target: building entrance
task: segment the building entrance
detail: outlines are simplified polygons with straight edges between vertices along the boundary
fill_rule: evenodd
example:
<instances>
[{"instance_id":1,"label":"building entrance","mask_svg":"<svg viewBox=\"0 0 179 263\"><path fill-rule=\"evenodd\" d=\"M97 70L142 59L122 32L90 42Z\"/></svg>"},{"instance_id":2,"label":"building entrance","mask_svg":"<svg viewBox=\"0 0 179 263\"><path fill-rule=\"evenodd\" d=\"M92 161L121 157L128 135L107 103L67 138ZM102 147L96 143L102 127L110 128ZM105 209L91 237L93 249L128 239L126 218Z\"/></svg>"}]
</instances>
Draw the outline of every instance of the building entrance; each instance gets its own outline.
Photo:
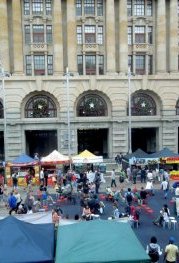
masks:
<instances>
[{"instance_id":1,"label":"building entrance","mask_svg":"<svg viewBox=\"0 0 179 263\"><path fill-rule=\"evenodd\" d=\"M155 128L133 128L132 131L132 150L133 152L139 148L148 153L152 153L157 151L156 147L157 143L157 129Z\"/></svg>"},{"instance_id":2,"label":"building entrance","mask_svg":"<svg viewBox=\"0 0 179 263\"><path fill-rule=\"evenodd\" d=\"M44 131L38 130L27 130L29 131L25 131L26 141L26 151L29 156L34 157L34 154L37 153L40 157L45 156L52 152L53 150L57 149L57 131L55 130L42 130Z\"/></svg>"},{"instance_id":3,"label":"building entrance","mask_svg":"<svg viewBox=\"0 0 179 263\"><path fill-rule=\"evenodd\" d=\"M78 152L82 152L82 151L87 149L88 150L94 154L98 155L102 155L105 158L109 157L108 156L108 129L82 129L84 130L79 129L77 133L78 143Z\"/></svg>"}]
</instances>

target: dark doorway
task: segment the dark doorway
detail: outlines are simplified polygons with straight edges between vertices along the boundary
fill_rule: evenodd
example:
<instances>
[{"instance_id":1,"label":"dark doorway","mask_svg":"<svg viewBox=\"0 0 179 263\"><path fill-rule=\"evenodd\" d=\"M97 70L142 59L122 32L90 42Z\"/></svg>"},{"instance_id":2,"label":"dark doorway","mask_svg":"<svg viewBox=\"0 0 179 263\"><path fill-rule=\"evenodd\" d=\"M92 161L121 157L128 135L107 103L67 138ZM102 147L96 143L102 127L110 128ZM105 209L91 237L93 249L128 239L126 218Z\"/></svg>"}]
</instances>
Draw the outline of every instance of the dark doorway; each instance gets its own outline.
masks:
<instances>
[{"instance_id":1,"label":"dark doorway","mask_svg":"<svg viewBox=\"0 0 179 263\"><path fill-rule=\"evenodd\" d=\"M47 155L54 150L57 149L57 131L55 130L43 130L45 131L37 130L27 130L29 131L25 131L26 141L26 151L29 156L34 157L34 154L37 153L41 158L41 156L45 156Z\"/></svg>"},{"instance_id":2,"label":"dark doorway","mask_svg":"<svg viewBox=\"0 0 179 263\"><path fill-rule=\"evenodd\" d=\"M4 132L2 131L0 131L0 161L4 161L5 157L4 159L5 156L4 145Z\"/></svg>"},{"instance_id":3,"label":"dark doorway","mask_svg":"<svg viewBox=\"0 0 179 263\"><path fill-rule=\"evenodd\" d=\"M83 130L78 130L78 152L82 152L84 150L88 150L94 154L97 155L101 155L105 158L106 157L107 159L108 155L108 151L107 147L108 143L108 129L85 129Z\"/></svg>"},{"instance_id":4,"label":"dark doorway","mask_svg":"<svg viewBox=\"0 0 179 263\"><path fill-rule=\"evenodd\" d=\"M156 148L157 143L156 142L156 135L157 129L155 128L133 128L132 131L132 150L133 152L139 148L148 153L151 153L156 152L157 149Z\"/></svg>"}]
</instances>

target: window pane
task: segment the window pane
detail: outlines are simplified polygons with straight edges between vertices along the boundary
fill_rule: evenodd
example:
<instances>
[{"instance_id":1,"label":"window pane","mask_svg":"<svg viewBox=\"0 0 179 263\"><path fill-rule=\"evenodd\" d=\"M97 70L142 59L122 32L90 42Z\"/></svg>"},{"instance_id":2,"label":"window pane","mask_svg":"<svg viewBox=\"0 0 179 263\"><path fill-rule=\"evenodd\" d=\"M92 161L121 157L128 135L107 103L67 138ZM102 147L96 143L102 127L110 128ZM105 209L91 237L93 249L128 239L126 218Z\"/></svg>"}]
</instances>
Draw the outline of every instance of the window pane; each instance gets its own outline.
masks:
<instances>
[{"instance_id":1,"label":"window pane","mask_svg":"<svg viewBox=\"0 0 179 263\"><path fill-rule=\"evenodd\" d=\"M147 0L147 16L152 16L152 0Z\"/></svg>"},{"instance_id":2,"label":"window pane","mask_svg":"<svg viewBox=\"0 0 179 263\"><path fill-rule=\"evenodd\" d=\"M31 56L27 55L29 56L26 56L26 75L32 75L32 60Z\"/></svg>"},{"instance_id":3,"label":"window pane","mask_svg":"<svg viewBox=\"0 0 179 263\"><path fill-rule=\"evenodd\" d=\"M82 44L82 26L77 26L77 44Z\"/></svg>"},{"instance_id":4,"label":"window pane","mask_svg":"<svg viewBox=\"0 0 179 263\"><path fill-rule=\"evenodd\" d=\"M128 45L132 45L132 28L130 25L128 28Z\"/></svg>"},{"instance_id":5,"label":"window pane","mask_svg":"<svg viewBox=\"0 0 179 263\"><path fill-rule=\"evenodd\" d=\"M134 0L134 15L137 16L141 16L139 15L144 16L145 12L145 6L144 1L146 0Z\"/></svg>"},{"instance_id":6,"label":"window pane","mask_svg":"<svg viewBox=\"0 0 179 263\"><path fill-rule=\"evenodd\" d=\"M103 75L104 73L104 56L103 55L99 55L98 57L99 63L99 75Z\"/></svg>"},{"instance_id":7,"label":"window pane","mask_svg":"<svg viewBox=\"0 0 179 263\"><path fill-rule=\"evenodd\" d=\"M97 0L97 16L103 16L103 0Z\"/></svg>"},{"instance_id":8,"label":"window pane","mask_svg":"<svg viewBox=\"0 0 179 263\"><path fill-rule=\"evenodd\" d=\"M35 75L45 75L45 57L42 55L35 55L34 58L34 71Z\"/></svg>"},{"instance_id":9,"label":"window pane","mask_svg":"<svg viewBox=\"0 0 179 263\"><path fill-rule=\"evenodd\" d=\"M48 75L53 75L53 56L52 55L48 55L47 58L47 69Z\"/></svg>"},{"instance_id":10,"label":"window pane","mask_svg":"<svg viewBox=\"0 0 179 263\"><path fill-rule=\"evenodd\" d=\"M156 104L153 98L150 96L146 94L142 93L137 93L132 96L131 103L131 112L133 116L151 116L156 115L157 110L156 108Z\"/></svg>"},{"instance_id":11,"label":"window pane","mask_svg":"<svg viewBox=\"0 0 179 263\"><path fill-rule=\"evenodd\" d=\"M145 74L145 55L136 55L136 74L142 75Z\"/></svg>"},{"instance_id":12,"label":"window pane","mask_svg":"<svg viewBox=\"0 0 179 263\"><path fill-rule=\"evenodd\" d=\"M33 25L33 42L36 43L43 43L44 41L44 26L42 25Z\"/></svg>"},{"instance_id":13,"label":"window pane","mask_svg":"<svg viewBox=\"0 0 179 263\"><path fill-rule=\"evenodd\" d=\"M82 14L82 1L80 0L76 0L76 16L81 16Z\"/></svg>"},{"instance_id":14,"label":"window pane","mask_svg":"<svg viewBox=\"0 0 179 263\"><path fill-rule=\"evenodd\" d=\"M46 11L46 15L51 15L52 13L52 1L50 0L46 0L45 7Z\"/></svg>"},{"instance_id":15,"label":"window pane","mask_svg":"<svg viewBox=\"0 0 179 263\"><path fill-rule=\"evenodd\" d=\"M30 15L30 1L28 0L24 0L24 15Z\"/></svg>"},{"instance_id":16,"label":"window pane","mask_svg":"<svg viewBox=\"0 0 179 263\"><path fill-rule=\"evenodd\" d=\"M95 15L95 0L84 0L84 14L87 15Z\"/></svg>"},{"instance_id":17,"label":"window pane","mask_svg":"<svg viewBox=\"0 0 179 263\"><path fill-rule=\"evenodd\" d=\"M129 67L131 72L133 72L133 62L132 55L129 55L128 58L128 67Z\"/></svg>"},{"instance_id":18,"label":"window pane","mask_svg":"<svg viewBox=\"0 0 179 263\"><path fill-rule=\"evenodd\" d=\"M78 71L79 75L83 75L83 58L80 54L79 56L78 54L77 59Z\"/></svg>"},{"instance_id":19,"label":"window pane","mask_svg":"<svg viewBox=\"0 0 179 263\"><path fill-rule=\"evenodd\" d=\"M96 75L96 56L94 55L88 55L84 58L86 58L86 75Z\"/></svg>"},{"instance_id":20,"label":"window pane","mask_svg":"<svg viewBox=\"0 0 179 263\"><path fill-rule=\"evenodd\" d=\"M148 28L148 43L151 44L153 43L153 28L154 27L150 26Z\"/></svg>"},{"instance_id":21,"label":"window pane","mask_svg":"<svg viewBox=\"0 0 179 263\"><path fill-rule=\"evenodd\" d=\"M98 38L97 43L102 45L103 43L103 26L98 26L98 37L97 35Z\"/></svg>"},{"instance_id":22,"label":"window pane","mask_svg":"<svg viewBox=\"0 0 179 263\"><path fill-rule=\"evenodd\" d=\"M148 57L148 73L149 75L153 74L153 57L154 56L150 55Z\"/></svg>"},{"instance_id":23,"label":"window pane","mask_svg":"<svg viewBox=\"0 0 179 263\"><path fill-rule=\"evenodd\" d=\"M43 13L43 0L32 0L32 11L34 15L42 15Z\"/></svg>"},{"instance_id":24,"label":"window pane","mask_svg":"<svg viewBox=\"0 0 179 263\"><path fill-rule=\"evenodd\" d=\"M145 27L143 26L135 26L135 43L145 43Z\"/></svg>"},{"instance_id":25,"label":"window pane","mask_svg":"<svg viewBox=\"0 0 179 263\"><path fill-rule=\"evenodd\" d=\"M85 43L96 43L96 27L94 26L85 26Z\"/></svg>"},{"instance_id":26,"label":"window pane","mask_svg":"<svg viewBox=\"0 0 179 263\"><path fill-rule=\"evenodd\" d=\"M25 32L25 44L29 44L31 42L30 29L30 25L25 25L25 30L24 28Z\"/></svg>"},{"instance_id":27,"label":"window pane","mask_svg":"<svg viewBox=\"0 0 179 263\"><path fill-rule=\"evenodd\" d=\"M52 26L51 25L47 25L46 28L46 33L47 43L52 43Z\"/></svg>"},{"instance_id":28,"label":"window pane","mask_svg":"<svg viewBox=\"0 0 179 263\"><path fill-rule=\"evenodd\" d=\"M127 0L127 12L128 16L132 16L132 0Z\"/></svg>"}]
</instances>

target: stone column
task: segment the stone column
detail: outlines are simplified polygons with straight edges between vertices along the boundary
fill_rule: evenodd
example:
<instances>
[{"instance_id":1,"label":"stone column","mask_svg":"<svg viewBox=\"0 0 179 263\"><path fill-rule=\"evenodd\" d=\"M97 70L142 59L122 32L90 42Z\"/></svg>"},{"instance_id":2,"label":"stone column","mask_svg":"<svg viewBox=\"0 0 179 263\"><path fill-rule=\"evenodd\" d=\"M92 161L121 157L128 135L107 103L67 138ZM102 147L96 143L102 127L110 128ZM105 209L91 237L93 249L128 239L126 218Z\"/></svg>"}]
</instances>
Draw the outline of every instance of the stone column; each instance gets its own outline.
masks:
<instances>
[{"instance_id":1,"label":"stone column","mask_svg":"<svg viewBox=\"0 0 179 263\"><path fill-rule=\"evenodd\" d=\"M1 0L0 3L0 19L1 23L0 38L0 63L4 69L6 71L10 72L9 57L9 51L8 28L7 8L7 1L5 0Z\"/></svg>"},{"instance_id":2,"label":"stone column","mask_svg":"<svg viewBox=\"0 0 179 263\"><path fill-rule=\"evenodd\" d=\"M166 1L164 0L158 0L157 3L157 18L156 37L156 69L157 73L165 73L166 71Z\"/></svg>"},{"instance_id":3,"label":"stone column","mask_svg":"<svg viewBox=\"0 0 179 263\"><path fill-rule=\"evenodd\" d=\"M107 63L107 67L106 69L107 73L112 73L116 72L115 64L116 66L115 59L116 61L115 54L115 19L114 4L114 0L107 0L106 3L106 50L107 54L106 55Z\"/></svg>"},{"instance_id":4,"label":"stone column","mask_svg":"<svg viewBox=\"0 0 179 263\"><path fill-rule=\"evenodd\" d=\"M77 49L76 28L76 24L75 5L75 1L73 0L67 0L67 60L69 72L77 73Z\"/></svg>"},{"instance_id":5,"label":"stone column","mask_svg":"<svg viewBox=\"0 0 179 263\"><path fill-rule=\"evenodd\" d=\"M178 16L177 12L178 6L178 1L176 0L171 0L170 3L170 15L169 32L169 71L172 72L177 72L178 70Z\"/></svg>"},{"instance_id":6,"label":"stone column","mask_svg":"<svg viewBox=\"0 0 179 263\"><path fill-rule=\"evenodd\" d=\"M22 17L21 10L21 1L19 0L15 0L17 1L12 1L12 17L13 35L13 56L14 70L14 74L23 74L23 47L22 30L22 26L21 15Z\"/></svg>"},{"instance_id":7,"label":"stone column","mask_svg":"<svg viewBox=\"0 0 179 263\"><path fill-rule=\"evenodd\" d=\"M127 33L128 35L127 28L128 21L127 12L127 1L125 0L120 0L119 3L119 70L121 73L125 73L128 72L128 47L127 42L128 44L128 38Z\"/></svg>"},{"instance_id":8,"label":"stone column","mask_svg":"<svg viewBox=\"0 0 179 263\"><path fill-rule=\"evenodd\" d=\"M61 4L61 0L54 0L54 7L53 26L53 32L54 52L54 73L55 75L62 74L63 70L64 72L63 63L63 48L62 29L62 15Z\"/></svg>"}]
</instances>

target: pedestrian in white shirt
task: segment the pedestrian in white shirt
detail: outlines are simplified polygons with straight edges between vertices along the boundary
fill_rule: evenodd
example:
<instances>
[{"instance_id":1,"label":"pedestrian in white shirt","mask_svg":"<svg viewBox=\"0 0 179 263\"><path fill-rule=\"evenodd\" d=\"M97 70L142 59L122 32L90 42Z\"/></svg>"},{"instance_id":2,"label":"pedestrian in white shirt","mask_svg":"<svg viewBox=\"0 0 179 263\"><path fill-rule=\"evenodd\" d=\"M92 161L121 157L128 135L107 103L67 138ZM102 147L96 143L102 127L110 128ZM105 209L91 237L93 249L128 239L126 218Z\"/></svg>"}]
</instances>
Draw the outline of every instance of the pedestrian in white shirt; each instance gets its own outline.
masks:
<instances>
[{"instance_id":1,"label":"pedestrian in white shirt","mask_svg":"<svg viewBox=\"0 0 179 263\"><path fill-rule=\"evenodd\" d=\"M114 184L115 187L117 187L115 179L116 175L115 174L115 170L114 168L111 172L111 186L112 188Z\"/></svg>"},{"instance_id":2,"label":"pedestrian in white shirt","mask_svg":"<svg viewBox=\"0 0 179 263\"><path fill-rule=\"evenodd\" d=\"M169 189L169 185L168 181L167 181L164 179L161 184L161 189L163 190L164 194L164 198L167 199L168 191Z\"/></svg>"}]
</instances>

